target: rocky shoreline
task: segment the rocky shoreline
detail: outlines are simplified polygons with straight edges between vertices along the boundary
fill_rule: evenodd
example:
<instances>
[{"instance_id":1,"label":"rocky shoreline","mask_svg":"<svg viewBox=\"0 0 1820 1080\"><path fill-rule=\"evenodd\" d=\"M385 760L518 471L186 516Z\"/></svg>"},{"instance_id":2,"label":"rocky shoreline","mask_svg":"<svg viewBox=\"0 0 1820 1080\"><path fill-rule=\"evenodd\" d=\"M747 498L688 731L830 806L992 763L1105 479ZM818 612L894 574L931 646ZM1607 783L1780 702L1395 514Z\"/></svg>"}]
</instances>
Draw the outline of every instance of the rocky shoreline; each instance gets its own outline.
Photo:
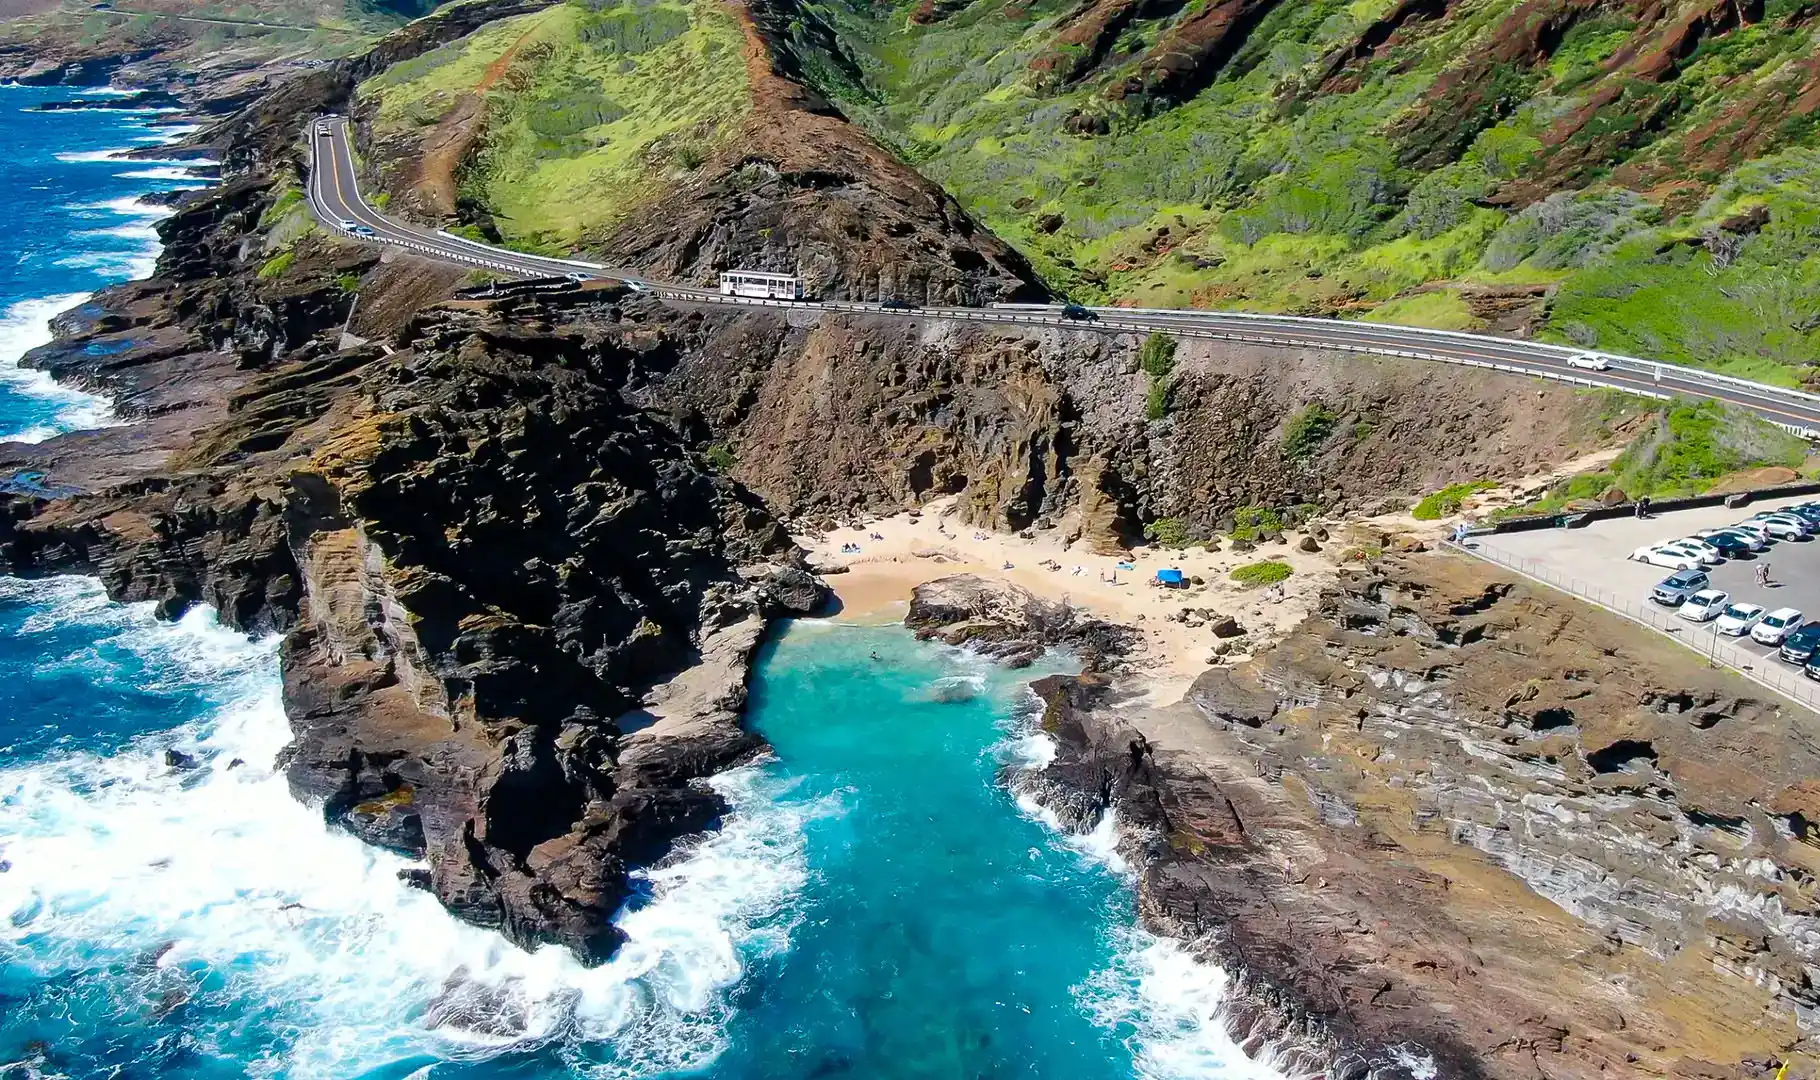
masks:
<instances>
[{"instance_id":1,"label":"rocky shoreline","mask_svg":"<svg viewBox=\"0 0 1820 1080\"><path fill-rule=\"evenodd\" d=\"M1758 1077L1811 1048L1812 845L1805 823L1815 719L1716 672L1687 673L1673 644L1451 556L1407 556L1348 573L1297 633L1245 666L1209 669L1180 704L1158 708L1144 700L1142 677L1114 669L1036 681L1054 757L1040 772L1008 771L1006 779L1082 833L1116 813L1147 928L1187 942L1238 977L1228 1029L1251 1050L1267 1048L1289 1066L1336 1077ZM998 638L1041 634L1001 602ZM910 617L926 629L947 622L940 602Z\"/></svg>"}]
</instances>

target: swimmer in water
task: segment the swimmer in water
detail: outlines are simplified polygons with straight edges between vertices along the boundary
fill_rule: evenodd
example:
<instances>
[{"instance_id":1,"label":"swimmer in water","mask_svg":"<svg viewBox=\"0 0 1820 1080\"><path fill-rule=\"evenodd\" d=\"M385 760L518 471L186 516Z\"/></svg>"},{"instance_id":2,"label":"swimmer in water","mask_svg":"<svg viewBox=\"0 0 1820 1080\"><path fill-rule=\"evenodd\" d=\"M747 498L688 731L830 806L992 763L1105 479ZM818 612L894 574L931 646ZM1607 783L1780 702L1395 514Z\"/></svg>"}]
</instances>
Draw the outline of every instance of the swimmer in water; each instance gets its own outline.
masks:
<instances>
[{"instance_id":1,"label":"swimmer in water","mask_svg":"<svg viewBox=\"0 0 1820 1080\"><path fill-rule=\"evenodd\" d=\"M875 650L870 652L870 658L874 661L879 661L882 659L878 653Z\"/></svg>"}]
</instances>

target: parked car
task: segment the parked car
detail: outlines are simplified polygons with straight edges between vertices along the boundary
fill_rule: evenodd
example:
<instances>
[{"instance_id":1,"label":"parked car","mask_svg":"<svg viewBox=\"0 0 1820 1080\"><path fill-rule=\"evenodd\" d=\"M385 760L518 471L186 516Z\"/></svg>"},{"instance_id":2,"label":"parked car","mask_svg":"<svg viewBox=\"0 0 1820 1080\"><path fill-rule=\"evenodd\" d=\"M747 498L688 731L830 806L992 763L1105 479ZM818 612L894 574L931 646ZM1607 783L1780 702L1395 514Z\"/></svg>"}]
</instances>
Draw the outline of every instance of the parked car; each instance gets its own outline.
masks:
<instances>
[{"instance_id":1,"label":"parked car","mask_svg":"<svg viewBox=\"0 0 1820 1080\"><path fill-rule=\"evenodd\" d=\"M1820 504L1806 503L1783 508L1780 512L1797 516L1815 526L1820 528Z\"/></svg>"},{"instance_id":2,"label":"parked car","mask_svg":"<svg viewBox=\"0 0 1820 1080\"><path fill-rule=\"evenodd\" d=\"M1720 614L1715 623L1715 630L1719 633L1735 636L1742 636L1749 632L1764 615L1765 610L1762 606L1748 603L1734 603L1727 606Z\"/></svg>"},{"instance_id":3,"label":"parked car","mask_svg":"<svg viewBox=\"0 0 1820 1080\"><path fill-rule=\"evenodd\" d=\"M1742 535L1726 532L1719 532L1703 538L1704 542L1728 559L1740 558L1752 554L1755 549Z\"/></svg>"},{"instance_id":4,"label":"parked car","mask_svg":"<svg viewBox=\"0 0 1820 1080\"><path fill-rule=\"evenodd\" d=\"M1729 538L1745 544L1750 551L1760 551L1765 549L1770 541L1766 534L1755 530L1749 531L1732 528L1704 530L1694 535L1709 541L1721 538Z\"/></svg>"},{"instance_id":5,"label":"parked car","mask_svg":"<svg viewBox=\"0 0 1820 1080\"><path fill-rule=\"evenodd\" d=\"M1766 614L1750 631L1752 640L1765 645L1780 645L1784 639L1800 627L1803 620L1802 614L1798 609L1783 607Z\"/></svg>"},{"instance_id":6,"label":"parked car","mask_svg":"<svg viewBox=\"0 0 1820 1080\"><path fill-rule=\"evenodd\" d=\"M1628 557L1632 560L1644 562L1651 565L1677 570L1689 570L1698 569L1702 564L1698 557L1687 551L1651 545L1636 550Z\"/></svg>"},{"instance_id":7,"label":"parked car","mask_svg":"<svg viewBox=\"0 0 1820 1080\"><path fill-rule=\"evenodd\" d=\"M1728 603L1728 593L1717 589L1704 589L1687 597L1675 614L1680 618L1695 622L1703 622L1716 618Z\"/></svg>"},{"instance_id":8,"label":"parked car","mask_svg":"<svg viewBox=\"0 0 1820 1080\"><path fill-rule=\"evenodd\" d=\"M1785 662L1800 665L1804 665L1809 662L1820 647L1820 621L1806 623L1784 639L1778 657Z\"/></svg>"},{"instance_id":9,"label":"parked car","mask_svg":"<svg viewBox=\"0 0 1820 1080\"><path fill-rule=\"evenodd\" d=\"M1792 540L1805 539L1813 530L1811 524L1794 515L1776 514L1766 514L1755 519L1775 539Z\"/></svg>"},{"instance_id":10,"label":"parked car","mask_svg":"<svg viewBox=\"0 0 1820 1080\"><path fill-rule=\"evenodd\" d=\"M1753 537L1765 546L1777 539L1768 529L1763 522L1756 520L1749 520L1740 522L1728 527L1728 531L1735 532Z\"/></svg>"},{"instance_id":11,"label":"parked car","mask_svg":"<svg viewBox=\"0 0 1820 1080\"><path fill-rule=\"evenodd\" d=\"M1698 537L1689 537L1670 541L1665 545L1692 550L1701 557L1703 563L1710 565L1715 564L1723 560L1724 554L1719 548Z\"/></svg>"},{"instance_id":12,"label":"parked car","mask_svg":"<svg viewBox=\"0 0 1820 1080\"><path fill-rule=\"evenodd\" d=\"M1817 653L1811 657L1803 667L1803 674L1812 679L1820 682L1820 653Z\"/></svg>"},{"instance_id":13,"label":"parked car","mask_svg":"<svg viewBox=\"0 0 1820 1080\"><path fill-rule=\"evenodd\" d=\"M1681 569L1660 582L1652 592L1651 599L1666 606L1677 606L1694 594L1709 587L1710 582L1706 573L1695 566Z\"/></svg>"}]
</instances>

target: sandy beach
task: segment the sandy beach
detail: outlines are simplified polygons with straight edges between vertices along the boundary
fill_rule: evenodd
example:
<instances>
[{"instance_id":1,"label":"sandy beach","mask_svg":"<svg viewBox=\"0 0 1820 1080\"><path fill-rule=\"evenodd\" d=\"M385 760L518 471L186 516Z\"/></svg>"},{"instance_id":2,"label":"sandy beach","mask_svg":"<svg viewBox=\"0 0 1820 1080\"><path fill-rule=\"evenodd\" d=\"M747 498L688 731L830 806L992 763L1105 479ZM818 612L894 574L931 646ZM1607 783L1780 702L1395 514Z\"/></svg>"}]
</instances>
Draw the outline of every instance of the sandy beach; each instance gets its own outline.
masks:
<instances>
[{"instance_id":1,"label":"sandy beach","mask_svg":"<svg viewBox=\"0 0 1820 1080\"><path fill-rule=\"evenodd\" d=\"M1185 608L1206 609L1237 619L1246 632L1229 658L1238 659L1280 637L1300 622L1336 571L1339 544L1315 554L1296 549L1299 532L1283 543L1267 543L1250 552L1135 548L1126 556L1095 555L1084 541L1064 546L1060 530L1037 531L1030 538L963 525L954 515L954 499L933 501L922 509L797 538L817 566L848 568L826 578L841 602L840 620L864 623L901 622L917 584L961 572L1006 579L1046 599L1071 603L1101 618L1142 630L1144 641L1131 665L1148 673L1151 692L1158 701L1175 701L1210 663L1219 640L1207 624L1196 626L1170 618ZM1287 562L1295 572L1280 588L1243 588L1228 577L1234 567L1266 559ZM1153 585L1157 569L1174 568L1205 583L1178 589ZM857 545L858 551L841 551L844 545Z\"/></svg>"}]
</instances>

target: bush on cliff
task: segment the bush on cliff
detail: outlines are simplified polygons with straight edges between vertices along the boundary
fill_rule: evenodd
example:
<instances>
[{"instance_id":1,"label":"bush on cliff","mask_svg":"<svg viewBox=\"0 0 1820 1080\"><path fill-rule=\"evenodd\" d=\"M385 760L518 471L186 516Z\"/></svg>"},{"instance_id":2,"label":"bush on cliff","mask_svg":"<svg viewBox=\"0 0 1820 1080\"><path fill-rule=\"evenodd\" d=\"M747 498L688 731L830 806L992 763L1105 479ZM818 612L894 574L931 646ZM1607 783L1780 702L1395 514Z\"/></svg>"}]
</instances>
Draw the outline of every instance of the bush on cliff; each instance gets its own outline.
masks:
<instances>
[{"instance_id":1,"label":"bush on cliff","mask_svg":"<svg viewBox=\"0 0 1820 1080\"><path fill-rule=\"evenodd\" d=\"M1177 344L1175 339L1165 334L1153 333L1148 336L1140 349L1139 357L1140 367L1148 378L1146 413L1147 419L1160 420L1168 413L1168 380L1174 369Z\"/></svg>"},{"instance_id":2,"label":"bush on cliff","mask_svg":"<svg viewBox=\"0 0 1820 1080\"><path fill-rule=\"evenodd\" d=\"M1189 546L1193 541L1192 533L1187 523L1179 517L1168 517L1158 519L1144 526L1143 531L1144 537L1161 547L1170 548L1183 548Z\"/></svg>"},{"instance_id":3,"label":"bush on cliff","mask_svg":"<svg viewBox=\"0 0 1820 1080\"><path fill-rule=\"evenodd\" d=\"M1326 406L1317 402L1306 406L1291 418L1283 438L1284 454L1294 460L1312 456L1322 448L1338 427L1340 417Z\"/></svg>"},{"instance_id":4,"label":"bush on cliff","mask_svg":"<svg viewBox=\"0 0 1820 1080\"><path fill-rule=\"evenodd\" d=\"M257 277L262 280L272 280L278 278L288 271L295 261L295 253L287 250L279 253L264 262L257 271Z\"/></svg>"},{"instance_id":5,"label":"bush on cliff","mask_svg":"<svg viewBox=\"0 0 1820 1080\"><path fill-rule=\"evenodd\" d=\"M1447 486L1425 497L1416 504L1411 513L1416 520L1429 521L1451 516L1459 512L1467 499L1471 495L1497 487L1492 481L1482 479Z\"/></svg>"}]
</instances>

